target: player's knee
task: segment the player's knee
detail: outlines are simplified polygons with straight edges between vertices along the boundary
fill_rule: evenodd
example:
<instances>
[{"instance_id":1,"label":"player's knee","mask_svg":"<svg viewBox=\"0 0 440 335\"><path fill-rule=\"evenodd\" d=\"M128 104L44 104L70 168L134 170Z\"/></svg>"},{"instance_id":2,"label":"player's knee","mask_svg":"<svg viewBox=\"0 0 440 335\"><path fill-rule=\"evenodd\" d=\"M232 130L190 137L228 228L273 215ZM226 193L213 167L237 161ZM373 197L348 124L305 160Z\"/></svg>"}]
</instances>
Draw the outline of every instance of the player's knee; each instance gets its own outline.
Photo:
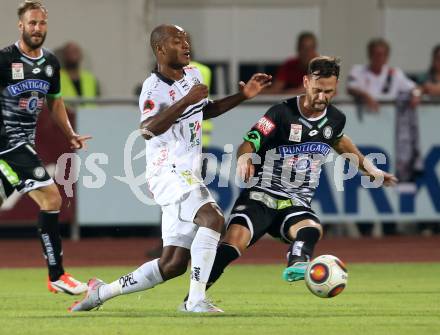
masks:
<instances>
[{"instance_id":1,"label":"player's knee","mask_svg":"<svg viewBox=\"0 0 440 335\"><path fill-rule=\"evenodd\" d=\"M218 207L212 204L206 204L200 208L198 212L194 221L198 226L208 228L220 232L223 230L225 221L224 217Z\"/></svg>"},{"instance_id":2,"label":"player's knee","mask_svg":"<svg viewBox=\"0 0 440 335\"><path fill-rule=\"evenodd\" d=\"M163 264L159 263L161 269L162 274L166 280L177 277L184 274L185 273L187 269L188 263L187 261L173 259L173 260L168 261L163 263Z\"/></svg>"},{"instance_id":3,"label":"player's knee","mask_svg":"<svg viewBox=\"0 0 440 335\"><path fill-rule=\"evenodd\" d=\"M316 235L318 239L321 239L323 235L323 229L321 224L317 222L310 220L306 220L301 222L290 227L289 231L289 235L295 239L296 239L299 232L307 234L307 233L311 234Z\"/></svg>"},{"instance_id":4,"label":"player's knee","mask_svg":"<svg viewBox=\"0 0 440 335\"><path fill-rule=\"evenodd\" d=\"M217 213L213 214L215 215L210 215L206 220L206 227L207 227L214 230L218 232L221 232L223 229L225 222L224 216Z\"/></svg>"},{"instance_id":5,"label":"player's knee","mask_svg":"<svg viewBox=\"0 0 440 335\"><path fill-rule=\"evenodd\" d=\"M243 219L239 217L238 220L234 220L234 223L230 224L226 233L224 237L223 242L232 246L238 250L240 254L243 254L250 242L252 237L251 233L247 225L245 220L243 225L241 224L240 219Z\"/></svg>"},{"instance_id":6,"label":"player's knee","mask_svg":"<svg viewBox=\"0 0 440 335\"><path fill-rule=\"evenodd\" d=\"M59 193L58 192L54 192L46 196L41 205L41 210L52 211L56 211L61 209L62 203L62 199Z\"/></svg>"}]
</instances>

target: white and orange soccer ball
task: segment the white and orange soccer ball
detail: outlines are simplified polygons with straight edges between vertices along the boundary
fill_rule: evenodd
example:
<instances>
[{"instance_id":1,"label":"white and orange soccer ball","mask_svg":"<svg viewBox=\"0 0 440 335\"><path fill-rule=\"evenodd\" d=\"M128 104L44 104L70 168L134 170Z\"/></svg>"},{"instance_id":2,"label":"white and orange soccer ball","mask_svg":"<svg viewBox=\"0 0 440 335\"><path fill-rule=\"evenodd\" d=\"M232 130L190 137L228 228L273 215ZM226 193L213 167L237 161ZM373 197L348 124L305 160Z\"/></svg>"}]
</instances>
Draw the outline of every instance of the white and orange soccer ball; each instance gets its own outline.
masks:
<instances>
[{"instance_id":1,"label":"white and orange soccer ball","mask_svg":"<svg viewBox=\"0 0 440 335\"><path fill-rule=\"evenodd\" d=\"M345 264L341 260L334 256L330 255L322 255L311 261L306 271L305 278L306 285L311 292L315 295L322 298L329 298L334 297L342 292L345 288L347 284L348 274Z\"/></svg>"}]
</instances>

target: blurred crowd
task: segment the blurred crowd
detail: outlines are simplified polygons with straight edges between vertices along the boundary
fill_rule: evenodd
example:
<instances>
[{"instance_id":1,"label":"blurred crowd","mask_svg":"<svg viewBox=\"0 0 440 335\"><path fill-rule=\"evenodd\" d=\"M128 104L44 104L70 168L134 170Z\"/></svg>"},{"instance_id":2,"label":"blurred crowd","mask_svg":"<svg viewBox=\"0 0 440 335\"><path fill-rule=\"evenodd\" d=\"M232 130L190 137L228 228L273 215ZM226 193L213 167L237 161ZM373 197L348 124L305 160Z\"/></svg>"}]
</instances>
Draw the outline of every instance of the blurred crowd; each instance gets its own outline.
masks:
<instances>
[{"instance_id":1,"label":"blurred crowd","mask_svg":"<svg viewBox=\"0 0 440 335\"><path fill-rule=\"evenodd\" d=\"M375 38L370 40L366 46L367 64L354 64L347 75L346 92L352 98L357 108L360 120L367 113L380 113L381 102L393 103L396 107L396 160L395 164L396 174L400 181L398 191L403 192L416 192L416 178L424 172L420 157L418 120L417 108L422 98L435 99L440 98L440 44L433 47L431 55L431 60L425 72L407 74L400 68L389 63L392 50L390 43L382 38ZM319 46L317 37L313 32L304 31L297 36L296 45L296 55L288 58L273 71L273 82L270 88L265 89L264 94L271 95L282 95L286 96L304 94L303 78L307 71L307 66L310 60L319 55ZM74 42L68 42L55 51L62 65L61 76L61 88L64 99L70 99L81 98L92 99L100 96L100 90L99 81L93 73L82 66L83 58L83 52L78 44ZM215 72L213 67L194 60L194 49L192 55L193 60L190 65L199 68L205 84L210 88L215 80ZM209 151L210 139L215 126L207 120L204 124L203 146L205 151ZM437 225L419 224L419 229L422 233L430 234L439 230ZM358 225L361 234L368 235L372 234L373 223ZM381 228L385 234L396 234L396 223L389 223ZM137 84L134 89L134 94L139 95L141 85ZM91 103L81 105L91 107Z\"/></svg>"}]
</instances>

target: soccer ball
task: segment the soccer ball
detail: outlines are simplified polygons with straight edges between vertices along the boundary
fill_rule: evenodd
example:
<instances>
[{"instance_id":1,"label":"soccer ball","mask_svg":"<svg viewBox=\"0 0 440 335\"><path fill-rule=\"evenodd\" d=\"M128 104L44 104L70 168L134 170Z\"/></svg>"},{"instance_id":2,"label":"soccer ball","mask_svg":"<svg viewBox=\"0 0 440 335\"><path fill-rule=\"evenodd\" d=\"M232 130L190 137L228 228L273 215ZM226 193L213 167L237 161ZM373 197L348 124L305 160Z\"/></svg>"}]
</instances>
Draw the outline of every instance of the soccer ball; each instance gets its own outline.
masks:
<instances>
[{"instance_id":1,"label":"soccer ball","mask_svg":"<svg viewBox=\"0 0 440 335\"><path fill-rule=\"evenodd\" d=\"M345 265L341 260L334 256L330 255L321 255L310 262L310 263L306 271L305 278L306 285L311 292L315 295L322 298L329 298L334 297L342 292L346 286L348 275Z\"/></svg>"}]
</instances>

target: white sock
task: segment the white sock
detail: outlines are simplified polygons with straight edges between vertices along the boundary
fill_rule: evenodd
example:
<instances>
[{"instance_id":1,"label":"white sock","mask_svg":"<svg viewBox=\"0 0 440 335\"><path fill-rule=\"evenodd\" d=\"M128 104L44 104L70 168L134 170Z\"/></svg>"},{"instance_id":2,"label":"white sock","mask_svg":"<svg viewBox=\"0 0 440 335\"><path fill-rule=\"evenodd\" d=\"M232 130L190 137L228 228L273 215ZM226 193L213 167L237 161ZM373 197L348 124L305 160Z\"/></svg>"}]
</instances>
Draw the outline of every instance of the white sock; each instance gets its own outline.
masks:
<instances>
[{"instance_id":1,"label":"white sock","mask_svg":"<svg viewBox=\"0 0 440 335\"><path fill-rule=\"evenodd\" d=\"M201 300L205 299L206 284L209 278L215 258L220 237L220 233L205 227L200 227L197 232L191 246L191 276L189 294L187 303L187 307L190 308Z\"/></svg>"},{"instance_id":2,"label":"white sock","mask_svg":"<svg viewBox=\"0 0 440 335\"><path fill-rule=\"evenodd\" d=\"M116 296L140 291L149 289L163 282L163 279L160 272L158 264L158 259L145 263L134 271L121 277L117 280L109 284L104 285L99 288L99 297L103 302Z\"/></svg>"}]
</instances>

